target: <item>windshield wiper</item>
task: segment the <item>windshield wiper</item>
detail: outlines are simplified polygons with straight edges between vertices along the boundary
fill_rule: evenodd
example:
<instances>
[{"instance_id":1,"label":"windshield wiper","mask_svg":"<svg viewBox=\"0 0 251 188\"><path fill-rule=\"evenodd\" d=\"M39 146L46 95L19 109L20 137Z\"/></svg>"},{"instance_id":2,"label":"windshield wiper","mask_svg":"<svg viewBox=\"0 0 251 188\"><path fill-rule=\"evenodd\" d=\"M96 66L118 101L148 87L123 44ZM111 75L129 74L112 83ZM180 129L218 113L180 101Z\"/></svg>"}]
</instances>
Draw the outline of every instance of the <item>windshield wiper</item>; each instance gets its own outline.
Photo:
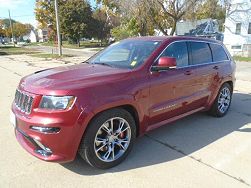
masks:
<instances>
[{"instance_id":1,"label":"windshield wiper","mask_svg":"<svg viewBox=\"0 0 251 188\"><path fill-rule=\"evenodd\" d=\"M95 62L91 64L105 65L104 66L114 67L113 66L107 63L102 63L104 62L100 63Z\"/></svg>"}]
</instances>

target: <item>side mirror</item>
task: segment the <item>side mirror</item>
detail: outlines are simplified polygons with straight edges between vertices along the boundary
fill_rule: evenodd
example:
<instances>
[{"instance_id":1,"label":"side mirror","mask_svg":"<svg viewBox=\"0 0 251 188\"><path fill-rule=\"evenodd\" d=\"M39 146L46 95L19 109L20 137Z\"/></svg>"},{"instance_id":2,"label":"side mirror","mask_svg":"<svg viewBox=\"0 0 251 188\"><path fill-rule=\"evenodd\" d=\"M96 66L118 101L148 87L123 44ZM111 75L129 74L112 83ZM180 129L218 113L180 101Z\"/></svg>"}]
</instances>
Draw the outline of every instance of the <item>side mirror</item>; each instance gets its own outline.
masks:
<instances>
[{"instance_id":1,"label":"side mirror","mask_svg":"<svg viewBox=\"0 0 251 188\"><path fill-rule=\"evenodd\" d=\"M152 71L156 71L167 70L172 67L176 67L176 58L170 57L163 57L159 58L157 65L156 65L152 67Z\"/></svg>"}]
</instances>

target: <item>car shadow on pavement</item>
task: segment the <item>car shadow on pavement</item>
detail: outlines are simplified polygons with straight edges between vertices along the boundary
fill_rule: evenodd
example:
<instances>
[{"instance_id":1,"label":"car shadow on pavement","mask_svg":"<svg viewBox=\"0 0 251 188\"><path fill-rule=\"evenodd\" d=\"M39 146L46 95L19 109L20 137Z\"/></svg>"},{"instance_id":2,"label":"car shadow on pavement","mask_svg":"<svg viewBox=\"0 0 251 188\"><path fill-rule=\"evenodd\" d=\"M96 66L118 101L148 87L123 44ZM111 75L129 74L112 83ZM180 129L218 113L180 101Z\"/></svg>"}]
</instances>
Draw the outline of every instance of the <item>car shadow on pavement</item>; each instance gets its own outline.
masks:
<instances>
[{"instance_id":1,"label":"car shadow on pavement","mask_svg":"<svg viewBox=\"0 0 251 188\"><path fill-rule=\"evenodd\" d=\"M186 156L190 156L195 152L220 139L235 131L244 132L251 132L251 128L241 128L251 122L251 112L250 108L251 104L251 94L235 93L234 92L233 97L232 105L227 115L222 118L217 118L207 115L207 113L198 113L177 121L166 126L161 127L148 133L144 136L138 138L133 149L125 161L123 161L120 165L108 170L101 170L92 168L79 157L78 155L72 163L60 164L65 168L78 174L88 176L106 173L122 172L123 171L155 165L162 163L166 163Z\"/></svg>"}]
</instances>

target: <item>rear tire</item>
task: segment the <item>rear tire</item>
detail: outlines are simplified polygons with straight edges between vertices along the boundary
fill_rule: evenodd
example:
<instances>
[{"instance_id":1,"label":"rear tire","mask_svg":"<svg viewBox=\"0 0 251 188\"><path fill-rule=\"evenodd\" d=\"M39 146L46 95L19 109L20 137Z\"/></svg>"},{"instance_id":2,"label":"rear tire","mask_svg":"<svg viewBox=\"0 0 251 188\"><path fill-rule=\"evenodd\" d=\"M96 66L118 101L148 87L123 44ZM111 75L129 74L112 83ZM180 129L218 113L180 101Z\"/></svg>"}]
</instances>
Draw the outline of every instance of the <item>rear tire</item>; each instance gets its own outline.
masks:
<instances>
[{"instance_id":1,"label":"rear tire","mask_svg":"<svg viewBox=\"0 0 251 188\"><path fill-rule=\"evenodd\" d=\"M98 168L102 169L106 169L111 168L121 163L127 156L131 150L135 140L136 136L136 126L135 121L131 114L127 111L121 108L104 111L97 115L90 123L83 137L78 151L81 157L92 166Z\"/></svg>"},{"instance_id":2,"label":"rear tire","mask_svg":"<svg viewBox=\"0 0 251 188\"><path fill-rule=\"evenodd\" d=\"M213 104L210 110L209 109L209 114L215 117L222 117L226 115L228 111L231 104L232 98L232 94L233 90L229 83L224 83L221 87Z\"/></svg>"}]
</instances>

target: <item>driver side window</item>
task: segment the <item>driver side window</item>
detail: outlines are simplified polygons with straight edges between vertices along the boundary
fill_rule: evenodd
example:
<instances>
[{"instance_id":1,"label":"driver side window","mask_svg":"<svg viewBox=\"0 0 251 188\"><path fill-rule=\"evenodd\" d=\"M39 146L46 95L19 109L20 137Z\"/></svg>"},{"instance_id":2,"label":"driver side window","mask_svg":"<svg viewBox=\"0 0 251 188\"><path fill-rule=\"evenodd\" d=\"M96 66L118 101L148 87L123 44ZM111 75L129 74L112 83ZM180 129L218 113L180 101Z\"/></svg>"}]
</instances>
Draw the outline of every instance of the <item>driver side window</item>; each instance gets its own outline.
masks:
<instances>
[{"instance_id":1,"label":"driver side window","mask_svg":"<svg viewBox=\"0 0 251 188\"><path fill-rule=\"evenodd\" d=\"M176 42L168 46L166 50L165 50L161 56L162 57L171 57L176 58L177 67L181 67L188 66L188 56L187 43L185 42Z\"/></svg>"}]
</instances>

